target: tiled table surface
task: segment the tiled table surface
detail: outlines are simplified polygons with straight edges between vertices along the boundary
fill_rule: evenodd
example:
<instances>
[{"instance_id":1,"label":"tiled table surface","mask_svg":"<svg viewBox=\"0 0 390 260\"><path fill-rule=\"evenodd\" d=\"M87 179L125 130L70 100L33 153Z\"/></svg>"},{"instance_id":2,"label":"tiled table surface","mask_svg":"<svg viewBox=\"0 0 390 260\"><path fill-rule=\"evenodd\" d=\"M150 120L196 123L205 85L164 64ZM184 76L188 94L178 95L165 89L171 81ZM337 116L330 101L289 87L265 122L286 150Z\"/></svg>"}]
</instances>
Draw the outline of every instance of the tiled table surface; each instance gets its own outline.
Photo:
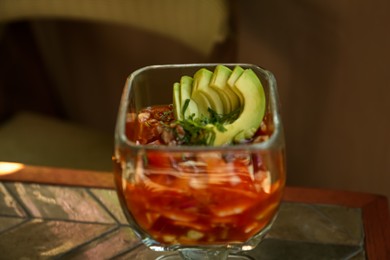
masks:
<instances>
[{"instance_id":1,"label":"tiled table surface","mask_svg":"<svg viewBox=\"0 0 390 260\"><path fill-rule=\"evenodd\" d=\"M107 189L25 183L8 181L0 183L0 259L154 259L159 254L151 252L143 246L129 228L121 211L115 191L111 189ZM283 202L279 215L268 236L256 249L247 253L255 259L366 259L365 240L361 209L327 204L307 204L296 202Z\"/></svg>"}]
</instances>

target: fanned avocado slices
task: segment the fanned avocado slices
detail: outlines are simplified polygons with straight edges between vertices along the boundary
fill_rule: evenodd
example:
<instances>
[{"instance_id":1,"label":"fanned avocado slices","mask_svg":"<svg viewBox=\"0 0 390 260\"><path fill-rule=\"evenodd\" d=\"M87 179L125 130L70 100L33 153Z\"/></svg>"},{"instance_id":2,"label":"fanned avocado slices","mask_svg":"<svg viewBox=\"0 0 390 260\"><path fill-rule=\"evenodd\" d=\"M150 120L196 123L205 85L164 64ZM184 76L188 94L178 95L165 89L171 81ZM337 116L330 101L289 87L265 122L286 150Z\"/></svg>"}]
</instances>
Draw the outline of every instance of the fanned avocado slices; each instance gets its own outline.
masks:
<instances>
[{"instance_id":1,"label":"fanned avocado slices","mask_svg":"<svg viewBox=\"0 0 390 260\"><path fill-rule=\"evenodd\" d=\"M205 98L207 102L212 109L218 113L224 113L223 104L220 96L218 92L211 88L210 87L210 83L214 73L204 68L202 68L195 73L193 79L194 77L192 92L192 98L199 104L201 104L201 99ZM201 108L201 111L207 111L207 106L205 110Z\"/></svg>"},{"instance_id":2,"label":"fanned avocado slices","mask_svg":"<svg viewBox=\"0 0 390 260\"><path fill-rule=\"evenodd\" d=\"M240 140L251 138L260 126L265 113L266 103L264 90L261 82L253 70L247 69L237 66L232 70L223 65L217 65L213 72L203 68L197 71L194 75L193 80L188 76L183 76L180 83L175 83L173 87L174 95L174 105L175 115L179 123L186 127L189 124L196 124L196 127L203 126L206 132L213 136L207 138L208 142L207 145L215 145L213 146L227 145ZM191 135L193 133L189 132L187 134Z\"/></svg>"},{"instance_id":3,"label":"fanned avocado slices","mask_svg":"<svg viewBox=\"0 0 390 260\"><path fill-rule=\"evenodd\" d=\"M240 102L239 98L236 93L232 90L227 83L228 80L232 73L232 70L225 66L221 65L217 65L214 71L214 74L212 78L210 83L210 87L214 88L220 95L224 103L225 107L224 113L229 113L235 110L240 106Z\"/></svg>"}]
</instances>

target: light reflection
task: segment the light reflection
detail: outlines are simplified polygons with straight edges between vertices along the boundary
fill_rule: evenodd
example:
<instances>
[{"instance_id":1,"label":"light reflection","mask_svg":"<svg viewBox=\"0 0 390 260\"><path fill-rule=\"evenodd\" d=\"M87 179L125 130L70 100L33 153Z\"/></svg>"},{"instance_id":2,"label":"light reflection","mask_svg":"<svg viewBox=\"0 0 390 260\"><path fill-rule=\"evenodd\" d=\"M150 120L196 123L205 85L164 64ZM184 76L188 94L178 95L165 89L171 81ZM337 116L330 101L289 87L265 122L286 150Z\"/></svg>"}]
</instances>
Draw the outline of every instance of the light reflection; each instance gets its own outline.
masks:
<instances>
[{"instance_id":1,"label":"light reflection","mask_svg":"<svg viewBox=\"0 0 390 260\"><path fill-rule=\"evenodd\" d=\"M3 175L13 174L14 173L24 168L25 167L24 164L19 163L7 162L0 162L0 176Z\"/></svg>"},{"instance_id":2,"label":"light reflection","mask_svg":"<svg viewBox=\"0 0 390 260\"><path fill-rule=\"evenodd\" d=\"M242 248L243 252L244 251L252 250L254 247L250 245L244 245Z\"/></svg>"}]
</instances>

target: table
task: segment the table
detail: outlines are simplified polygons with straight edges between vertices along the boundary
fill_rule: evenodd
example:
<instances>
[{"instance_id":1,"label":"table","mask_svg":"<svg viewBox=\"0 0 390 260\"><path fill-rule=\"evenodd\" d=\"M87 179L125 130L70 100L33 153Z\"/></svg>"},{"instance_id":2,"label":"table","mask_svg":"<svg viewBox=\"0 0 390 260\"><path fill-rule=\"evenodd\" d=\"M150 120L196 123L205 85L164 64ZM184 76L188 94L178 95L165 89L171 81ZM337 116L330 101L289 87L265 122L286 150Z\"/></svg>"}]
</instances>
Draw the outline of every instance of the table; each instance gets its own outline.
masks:
<instances>
[{"instance_id":1,"label":"table","mask_svg":"<svg viewBox=\"0 0 390 260\"><path fill-rule=\"evenodd\" d=\"M18 169L10 170L0 170L0 259L155 259L160 253L152 252L143 246L128 226L119 206L111 173L69 169L32 166L20 164ZM390 259L390 226L388 202L385 197L373 194L297 187L287 187L279 215L268 236L255 250L249 251L248 255L255 259Z\"/></svg>"}]
</instances>

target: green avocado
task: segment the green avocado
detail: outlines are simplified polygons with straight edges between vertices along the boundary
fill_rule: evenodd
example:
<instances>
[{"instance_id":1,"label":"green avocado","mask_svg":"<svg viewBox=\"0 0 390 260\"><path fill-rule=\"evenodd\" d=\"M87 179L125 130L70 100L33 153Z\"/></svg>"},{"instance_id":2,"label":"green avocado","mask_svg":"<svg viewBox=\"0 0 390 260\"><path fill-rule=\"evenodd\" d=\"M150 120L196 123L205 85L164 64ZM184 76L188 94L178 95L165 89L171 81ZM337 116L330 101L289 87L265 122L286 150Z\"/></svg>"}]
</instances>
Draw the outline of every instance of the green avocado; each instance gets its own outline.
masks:
<instances>
[{"instance_id":1,"label":"green avocado","mask_svg":"<svg viewBox=\"0 0 390 260\"><path fill-rule=\"evenodd\" d=\"M180 93L180 102L182 106L187 98L188 99L191 97L192 89L193 78L189 76L182 76L180 80L180 86L181 84Z\"/></svg>"},{"instance_id":2,"label":"green avocado","mask_svg":"<svg viewBox=\"0 0 390 260\"><path fill-rule=\"evenodd\" d=\"M235 66L230 76L227 81L227 84L230 88L238 97L241 104L243 104L244 100L243 99L242 93L235 88L234 84L237 80L242 74L244 71L244 69L243 68L239 66Z\"/></svg>"},{"instance_id":3,"label":"green avocado","mask_svg":"<svg viewBox=\"0 0 390 260\"><path fill-rule=\"evenodd\" d=\"M226 85L227 78L231 75L231 71L230 69L226 67L221 65L217 65L214 71L213 76L210 82L210 87L214 89L218 94L220 97L223 104L224 109L223 110L225 114L228 113L232 112L232 103L229 96L229 93L226 91L231 89Z\"/></svg>"},{"instance_id":4,"label":"green avocado","mask_svg":"<svg viewBox=\"0 0 390 260\"><path fill-rule=\"evenodd\" d=\"M180 83L174 83L173 90L173 98L175 117L180 120L184 120L191 115L194 115L193 119L200 117L212 117L207 110L210 108L220 115L227 115L232 111L239 109L240 115L231 123L222 122L224 130L219 125L212 123L206 123L205 128L212 130L215 134L214 142L209 144L214 146L227 145L233 142L252 137L260 126L264 116L266 107L265 93L261 82L253 70L249 69L244 69L238 66L231 70L227 67L222 65L218 65L213 72L203 68L197 71L192 78L188 76L182 76ZM186 100L190 100L185 111L183 109ZM225 97L225 102L229 102L229 106L223 103Z\"/></svg>"},{"instance_id":5,"label":"green avocado","mask_svg":"<svg viewBox=\"0 0 390 260\"><path fill-rule=\"evenodd\" d=\"M180 82L180 105L182 110L187 98L189 102L188 106L185 111L181 111L183 118L187 118L192 114L196 117L198 114L198 107L196 102L192 99L191 98L192 86L193 82L193 78L189 76L182 76Z\"/></svg>"},{"instance_id":6,"label":"green avocado","mask_svg":"<svg viewBox=\"0 0 390 260\"><path fill-rule=\"evenodd\" d=\"M224 107L221 98L215 90L209 87L211 80L213 76L213 72L204 68L202 68L195 73L193 79L194 79L193 83L192 98L198 103L199 107L201 103L208 103L213 110L220 114L224 114ZM206 109L207 112L207 106Z\"/></svg>"},{"instance_id":7,"label":"green avocado","mask_svg":"<svg viewBox=\"0 0 390 260\"><path fill-rule=\"evenodd\" d=\"M182 107L180 99L180 83L176 82L173 85L173 107L175 118L179 119L177 120L182 120Z\"/></svg>"},{"instance_id":8,"label":"green avocado","mask_svg":"<svg viewBox=\"0 0 390 260\"><path fill-rule=\"evenodd\" d=\"M260 126L265 113L265 95L263 87L257 75L250 69L245 69L235 81L231 80L231 85L242 98L242 111L238 118L232 123L224 125L226 131L221 132L215 129L216 137L214 142L214 146L230 144L234 140L239 141L243 139L252 137Z\"/></svg>"},{"instance_id":9,"label":"green avocado","mask_svg":"<svg viewBox=\"0 0 390 260\"><path fill-rule=\"evenodd\" d=\"M206 96L199 92L196 92L191 95L191 100L193 100L198 106L198 115L201 115L206 116L209 114L208 109L211 105L208 98Z\"/></svg>"},{"instance_id":10,"label":"green avocado","mask_svg":"<svg viewBox=\"0 0 390 260\"><path fill-rule=\"evenodd\" d=\"M232 73L232 70L225 66L221 65L217 65L214 71L214 74L212 78L210 83L210 87L211 87L217 90L217 91L220 95L222 100L227 100L223 103L226 103L226 108L224 111L225 113L229 113L237 109L240 105L239 97L237 95L228 85L227 82Z\"/></svg>"}]
</instances>

